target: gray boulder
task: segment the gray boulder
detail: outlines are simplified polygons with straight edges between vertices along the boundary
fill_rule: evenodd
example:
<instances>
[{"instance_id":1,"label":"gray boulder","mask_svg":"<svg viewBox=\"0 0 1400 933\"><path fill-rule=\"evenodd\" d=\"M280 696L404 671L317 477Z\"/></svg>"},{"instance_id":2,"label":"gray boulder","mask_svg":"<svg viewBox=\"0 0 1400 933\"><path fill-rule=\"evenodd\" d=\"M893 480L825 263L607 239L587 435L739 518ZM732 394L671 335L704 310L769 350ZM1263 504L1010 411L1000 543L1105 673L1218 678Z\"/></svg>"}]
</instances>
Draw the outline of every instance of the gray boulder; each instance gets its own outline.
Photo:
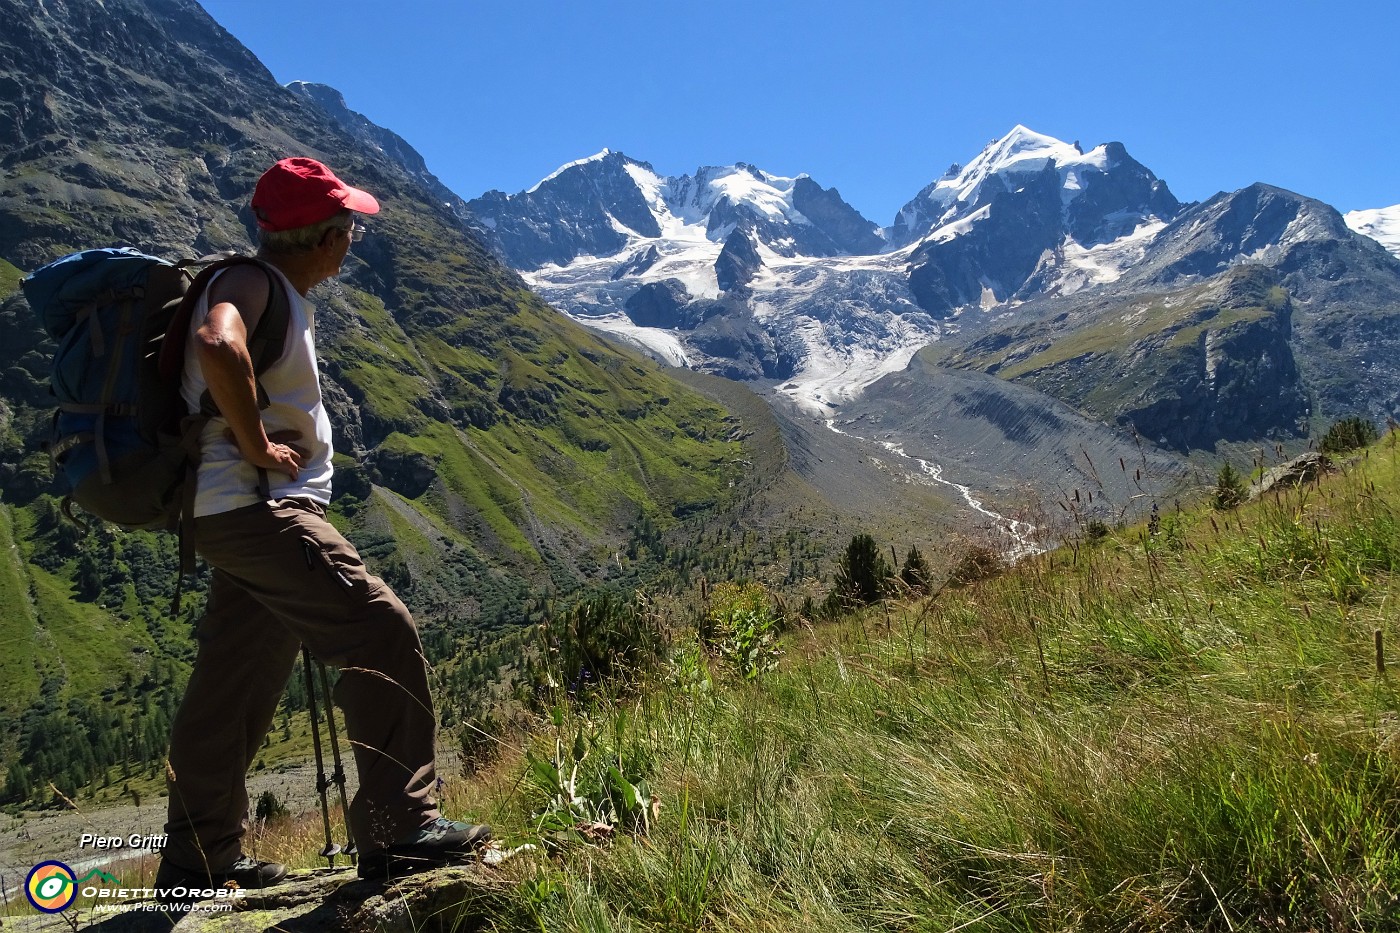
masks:
<instances>
[{"instance_id":1,"label":"gray boulder","mask_svg":"<svg viewBox=\"0 0 1400 933\"><path fill-rule=\"evenodd\" d=\"M1309 451L1285 463L1266 471L1261 477L1250 485L1248 496L1250 500L1257 499L1273 489L1280 488L1294 487L1314 480L1332 469L1332 462L1327 456L1315 451Z\"/></svg>"}]
</instances>

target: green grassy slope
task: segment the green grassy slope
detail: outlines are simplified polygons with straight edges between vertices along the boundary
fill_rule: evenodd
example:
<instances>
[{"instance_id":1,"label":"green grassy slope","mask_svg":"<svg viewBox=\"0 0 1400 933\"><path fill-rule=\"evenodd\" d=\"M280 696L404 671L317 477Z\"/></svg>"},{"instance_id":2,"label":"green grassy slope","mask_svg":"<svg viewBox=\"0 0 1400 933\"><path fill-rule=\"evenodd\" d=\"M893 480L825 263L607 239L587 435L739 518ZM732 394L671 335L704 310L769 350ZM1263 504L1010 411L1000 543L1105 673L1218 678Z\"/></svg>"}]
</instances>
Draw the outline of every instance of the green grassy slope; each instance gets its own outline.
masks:
<instances>
[{"instance_id":1,"label":"green grassy slope","mask_svg":"<svg viewBox=\"0 0 1400 933\"><path fill-rule=\"evenodd\" d=\"M491 909L497 930L607 930L1195 930L1390 929L1400 908L1400 764L1395 747L1397 638L1393 608L1400 591L1400 445L1393 434L1335 476L1228 512L1188 509L1090 544L1081 541L970 586L788 634L781 668L748 681L728 673L721 658L683 647L642 696L566 715L531 741L526 762L509 760L462 790L457 810L494 821L511 839L546 840L555 857L520 858L512 870L521 885ZM620 821L637 832L556 838L560 787L547 762L576 759L579 800L605 800L619 776L655 795L659 809Z\"/></svg>"},{"instance_id":2,"label":"green grassy slope","mask_svg":"<svg viewBox=\"0 0 1400 933\"><path fill-rule=\"evenodd\" d=\"M0 299L5 298L18 289L20 279L23 277L24 272L0 258Z\"/></svg>"},{"instance_id":3,"label":"green grassy slope","mask_svg":"<svg viewBox=\"0 0 1400 933\"><path fill-rule=\"evenodd\" d=\"M1146 299L1077 324L1072 331L1061 333L1054 322L1036 322L976 344L964 352L949 355L946 365L980 370L1008 380L1024 382L1100 417L1112 417L1124 409L1125 403L1157 386L1169 384L1168 376L1183 364L1198 369L1199 346L1205 332L1266 319L1288 300L1282 289L1259 285L1250 302L1222 304L1207 285L1176 294Z\"/></svg>"},{"instance_id":4,"label":"green grassy slope","mask_svg":"<svg viewBox=\"0 0 1400 933\"><path fill-rule=\"evenodd\" d=\"M38 641L35 614L29 590L25 565L16 545L11 510L0 505L0 605L6 608L0 615L0 667L0 683L7 685L0 695L0 713L8 717L18 716L39 692L39 655L41 647Z\"/></svg>"}]
</instances>

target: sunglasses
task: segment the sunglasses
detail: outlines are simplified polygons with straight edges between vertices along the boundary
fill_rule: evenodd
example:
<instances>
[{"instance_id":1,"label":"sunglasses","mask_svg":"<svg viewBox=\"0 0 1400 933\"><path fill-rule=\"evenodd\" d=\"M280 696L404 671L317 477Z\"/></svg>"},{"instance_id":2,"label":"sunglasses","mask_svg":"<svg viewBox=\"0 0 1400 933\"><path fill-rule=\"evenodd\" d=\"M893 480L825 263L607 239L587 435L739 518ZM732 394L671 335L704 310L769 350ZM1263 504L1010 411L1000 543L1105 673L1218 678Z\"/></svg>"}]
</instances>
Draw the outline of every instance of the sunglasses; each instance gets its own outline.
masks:
<instances>
[{"instance_id":1,"label":"sunglasses","mask_svg":"<svg viewBox=\"0 0 1400 933\"><path fill-rule=\"evenodd\" d=\"M348 233L349 238L352 243L361 241L366 233L368 228L360 224L356 223L349 228Z\"/></svg>"}]
</instances>

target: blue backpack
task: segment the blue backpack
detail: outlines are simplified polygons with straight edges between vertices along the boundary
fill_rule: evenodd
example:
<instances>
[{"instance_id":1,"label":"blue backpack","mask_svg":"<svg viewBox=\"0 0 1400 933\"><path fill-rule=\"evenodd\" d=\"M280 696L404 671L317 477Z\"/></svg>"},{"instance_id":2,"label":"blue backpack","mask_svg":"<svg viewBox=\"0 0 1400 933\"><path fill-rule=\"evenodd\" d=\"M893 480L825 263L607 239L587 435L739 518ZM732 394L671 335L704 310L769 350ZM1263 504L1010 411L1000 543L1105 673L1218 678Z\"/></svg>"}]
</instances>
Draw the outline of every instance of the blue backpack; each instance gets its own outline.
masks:
<instances>
[{"instance_id":1,"label":"blue backpack","mask_svg":"<svg viewBox=\"0 0 1400 933\"><path fill-rule=\"evenodd\" d=\"M71 505L127 529L179 529L182 515L190 515L200 430L218 411L206 392L200 414L188 415L180 391L186 340L193 308L214 273L235 264L256 264L265 270L271 286L269 305L248 343L257 375L282 356L290 314L289 300L276 275L262 261L242 256L222 256L172 263L130 248L101 248L71 254L42 267L22 280L24 295L48 335L58 342L51 374L51 390L57 401L48 448L56 473L67 481L64 511L72 518ZM188 269L205 263L197 277Z\"/></svg>"}]
</instances>

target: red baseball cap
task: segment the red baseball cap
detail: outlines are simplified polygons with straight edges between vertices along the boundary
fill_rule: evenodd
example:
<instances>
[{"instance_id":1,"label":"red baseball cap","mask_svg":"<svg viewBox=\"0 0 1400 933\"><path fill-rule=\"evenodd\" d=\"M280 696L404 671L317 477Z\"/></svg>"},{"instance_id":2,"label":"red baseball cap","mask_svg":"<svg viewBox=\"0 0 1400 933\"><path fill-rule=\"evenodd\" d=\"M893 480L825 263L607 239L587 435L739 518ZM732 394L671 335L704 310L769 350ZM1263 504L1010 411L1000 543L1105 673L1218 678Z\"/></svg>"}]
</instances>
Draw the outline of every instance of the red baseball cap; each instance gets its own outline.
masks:
<instances>
[{"instance_id":1,"label":"red baseball cap","mask_svg":"<svg viewBox=\"0 0 1400 933\"><path fill-rule=\"evenodd\" d=\"M376 199L365 191L346 185L324 163L308 158L297 157L281 160L265 172L257 182L251 202L259 227L272 232L290 230L324 221L344 208L364 214L376 214L380 208Z\"/></svg>"}]
</instances>

